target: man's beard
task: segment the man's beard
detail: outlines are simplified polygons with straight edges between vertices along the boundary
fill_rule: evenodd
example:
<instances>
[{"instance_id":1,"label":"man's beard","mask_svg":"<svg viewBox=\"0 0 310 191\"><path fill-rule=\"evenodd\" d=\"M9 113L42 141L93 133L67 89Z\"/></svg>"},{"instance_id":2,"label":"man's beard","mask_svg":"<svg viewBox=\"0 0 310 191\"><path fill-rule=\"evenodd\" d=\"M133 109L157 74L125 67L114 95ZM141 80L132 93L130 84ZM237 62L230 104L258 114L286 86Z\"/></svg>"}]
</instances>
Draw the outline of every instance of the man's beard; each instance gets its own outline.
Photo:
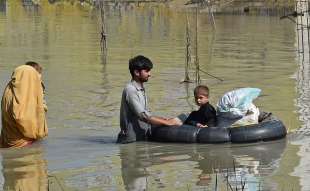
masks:
<instances>
[{"instance_id":1,"label":"man's beard","mask_svg":"<svg viewBox=\"0 0 310 191\"><path fill-rule=\"evenodd\" d=\"M141 78L140 81L143 82L147 82L149 78Z\"/></svg>"}]
</instances>

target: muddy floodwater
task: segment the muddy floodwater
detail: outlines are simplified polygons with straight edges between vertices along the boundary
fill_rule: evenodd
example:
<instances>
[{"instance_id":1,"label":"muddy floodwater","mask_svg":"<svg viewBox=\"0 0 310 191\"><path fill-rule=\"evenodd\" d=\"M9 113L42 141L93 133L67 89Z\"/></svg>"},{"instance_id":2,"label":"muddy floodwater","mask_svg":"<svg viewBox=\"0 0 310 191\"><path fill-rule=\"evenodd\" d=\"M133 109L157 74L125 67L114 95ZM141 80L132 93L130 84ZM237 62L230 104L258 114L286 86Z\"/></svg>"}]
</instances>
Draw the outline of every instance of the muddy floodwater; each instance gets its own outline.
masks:
<instances>
[{"instance_id":1,"label":"muddy floodwater","mask_svg":"<svg viewBox=\"0 0 310 191\"><path fill-rule=\"evenodd\" d=\"M152 76L146 86L152 114L170 117L196 109L193 98L193 89L196 83L179 83L184 79L186 50L186 26L188 22L191 45L191 61L195 61L196 18L195 11L174 8L164 4L135 4L107 6L105 10L105 24L107 31L107 54L102 53L100 43L101 22L98 10L88 4L74 3L67 1L43 1L38 5L28 1L0 1L0 90L1 96L14 68L30 60L39 62L44 68L43 79L47 88L46 93L49 136L44 140L29 147L21 149L6 149L0 151L0 190L170 190L242 190L295 190L310 190L309 176L310 108L309 58L302 59L298 50L298 31L295 23L288 19L281 19L277 16L247 15L215 15L215 27L211 22L208 12L199 12L197 22L198 56L201 70L224 80L223 82L200 71L202 83L209 85L211 104L216 105L217 100L227 91L240 87L256 87L262 89L262 94L255 100L255 104L262 110L271 112L281 119L289 130L287 138L276 141L247 144L181 144L146 142L140 142L124 145L114 144L119 130L119 111L122 88L130 79L128 68L128 59L139 54L149 57L154 63ZM190 79L195 80L194 64L191 64L189 71Z\"/></svg>"}]
</instances>

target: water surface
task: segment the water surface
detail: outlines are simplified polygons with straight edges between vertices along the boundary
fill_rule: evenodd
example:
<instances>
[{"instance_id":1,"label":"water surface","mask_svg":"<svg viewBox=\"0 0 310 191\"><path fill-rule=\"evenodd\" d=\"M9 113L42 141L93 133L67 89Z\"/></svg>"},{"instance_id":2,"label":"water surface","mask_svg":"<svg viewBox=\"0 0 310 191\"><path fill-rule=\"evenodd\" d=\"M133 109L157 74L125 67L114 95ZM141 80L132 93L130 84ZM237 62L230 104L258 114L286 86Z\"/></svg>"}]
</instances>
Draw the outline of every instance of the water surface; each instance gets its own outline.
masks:
<instances>
[{"instance_id":1,"label":"water surface","mask_svg":"<svg viewBox=\"0 0 310 191\"><path fill-rule=\"evenodd\" d=\"M152 112L157 115L173 117L180 113L189 112L195 108L192 91L196 83L185 84L179 83L184 77L186 30L186 16L188 18L192 43L191 54L194 61L195 49L195 15L192 11L180 10L167 7L163 4L112 6L106 9L107 43L107 57L103 58L100 46L100 20L96 8L86 5L57 2L53 4L43 3L35 5L26 1L0 1L0 89L3 90L14 68L28 60L38 61L44 68L43 78L47 87L47 92L49 137L29 148L1 151L2 171L1 183L3 191L18 188L26 189L26 185L38 185L31 190L43 190L48 187L53 190L212 190L216 187L221 190L229 190L228 185L240 187L245 181L245 190L307 190L309 185L303 181L307 172L299 165L306 155L299 149L309 141L306 135L296 136L294 132L285 140L251 144L240 144L203 145L195 144L137 143L125 145L114 144L119 128L119 111L122 87L131 79L128 70L128 59L141 53L155 62L151 80L146 84ZM301 127L307 128L308 116L301 111L309 109L306 104L308 94L299 93L309 90L309 86L301 85L298 73L301 63L297 53L295 24L287 20L279 20L279 17L235 15L219 15L215 16L216 28L211 26L207 13L200 13L198 17L198 55L201 69L224 80L223 83L201 72L202 82L211 88L211 102L214 106L219 97L229 90L240 87L257 87L262 89L262 95L254 102L260 109L272 112L282 120L292 133ZM194 79L193 64L190 71L190 78ZM304 74L304 84L308 84L309 79Z\"/></svg>"}]
</instances>

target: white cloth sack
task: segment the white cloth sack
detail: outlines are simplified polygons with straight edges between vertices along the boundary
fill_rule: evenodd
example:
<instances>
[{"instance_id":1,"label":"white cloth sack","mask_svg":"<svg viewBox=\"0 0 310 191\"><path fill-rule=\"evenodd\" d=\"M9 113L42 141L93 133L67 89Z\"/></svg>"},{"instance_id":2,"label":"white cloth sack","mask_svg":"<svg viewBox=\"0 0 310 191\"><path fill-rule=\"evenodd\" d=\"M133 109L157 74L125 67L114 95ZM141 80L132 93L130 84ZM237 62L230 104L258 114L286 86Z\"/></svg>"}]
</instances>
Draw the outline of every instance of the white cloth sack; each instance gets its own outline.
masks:
<instances>
[{"instance_id":1,"label":"white cloth sack","mask_svg":"<svg viewBox=\"0 0 310 191\"><path fill-rule=\"evenodd\" d=\"M241 88L225 93L218 102L217 107L218 118L218 122L217 126L221 127L240 126L252 124L258 124L259 109L252 103L254 99L258 97L261 91L260 89L256 88Z\"/></svg>"}]
</instances>

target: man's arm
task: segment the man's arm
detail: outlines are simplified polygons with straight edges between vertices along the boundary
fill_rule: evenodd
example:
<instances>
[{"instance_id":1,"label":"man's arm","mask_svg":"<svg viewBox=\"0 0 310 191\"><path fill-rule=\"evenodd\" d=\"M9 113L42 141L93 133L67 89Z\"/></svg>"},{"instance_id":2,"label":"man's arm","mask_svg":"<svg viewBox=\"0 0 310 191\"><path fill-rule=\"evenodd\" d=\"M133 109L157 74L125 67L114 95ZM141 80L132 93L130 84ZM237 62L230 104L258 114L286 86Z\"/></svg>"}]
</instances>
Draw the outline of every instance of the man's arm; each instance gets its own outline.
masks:
<instances>
[{"instance_id":1,"label":"man's arm","mask_svg":"<svg viewBox=\"0 0 310 191\"><path fill-rule=\"evenodd\" d=\"M160 125L171 126L179 126L183 124L179 121L181 120L176 120L175 118L167 119L161 117L153 116L149 116L151 117L147 117L146 120L149 123L153 125L160 126Z\"/></svg>"},{"instance_id":2,"label":"man's arm","mask_svg":"<svg viewBox=\"0 0 310 191\"><path fill-rule=\"evenodd\" d=\"M133 89L128 89L127 96L126 96L128 104L134 113L142 120L150 124L155 125L163 125L170 126L177 125L181 125L177 120L173 119L167 119L160 117L152 116L150 112L141 104L137 95L134 91L136 91ZM134 92L129 92L132 91Z\"/></svg>"}]
</instances>

